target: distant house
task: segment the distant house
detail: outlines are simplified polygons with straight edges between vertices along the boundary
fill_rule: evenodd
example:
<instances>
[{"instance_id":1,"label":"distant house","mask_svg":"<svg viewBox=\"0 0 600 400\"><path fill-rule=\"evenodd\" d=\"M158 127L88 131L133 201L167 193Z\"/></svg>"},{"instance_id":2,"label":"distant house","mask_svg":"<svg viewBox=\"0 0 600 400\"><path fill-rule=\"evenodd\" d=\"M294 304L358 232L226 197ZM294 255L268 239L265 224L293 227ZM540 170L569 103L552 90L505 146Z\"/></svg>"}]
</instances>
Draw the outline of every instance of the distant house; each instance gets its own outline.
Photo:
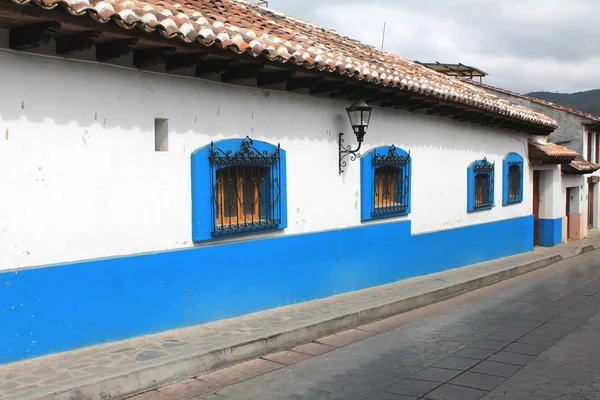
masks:
<instances>
[{"instance_id":1,"label":"distant house","mask_svg":"<svg viewBox=\"0 0 600 400\"><path fill-rule=\"evenodd\" d=\"M382 284L533 250L534 241L533 184L536 175L528 157L527 141L541 142L558 127L555 119L489 94L485 90L323 28L257 5L235 0L176 3L135 1L31 2L25 0L2 3L0 61L2 65L0 111L0 203L0 363L229 317ZM538 225L543 237L556 233L551 221ZM549 159L557 158L545 144L539 146ZM569 151L559 160L576 157Z\"/></svg>"},{"instance_id":2,"label":"distant house","mask_svg":"<svg viewBox=\"0 0 600 400\"><path fill-rule=\"evenodd\" d=\"M598 229L600 225L600 188L598 184L600 173L600 116L596 116L536 98L488 85L476 83L477 85L502 99L528 107L549 116L559 123L559 127L548 136L530 140L534 142L530 146L530 156L536 152L539 143L550 142L566 147L578 153L576 158L571 161L565 161L552 171L539 172L541 181L548 181L541 184L554 192L552 203L551 214L552 219L563 218L562 238L564 242L567 238L579 239L587 235L588 228ZM551 144L554 148L558 146ZM549 182L551 178L553 183Z\"/></svg>"}]
</instances>

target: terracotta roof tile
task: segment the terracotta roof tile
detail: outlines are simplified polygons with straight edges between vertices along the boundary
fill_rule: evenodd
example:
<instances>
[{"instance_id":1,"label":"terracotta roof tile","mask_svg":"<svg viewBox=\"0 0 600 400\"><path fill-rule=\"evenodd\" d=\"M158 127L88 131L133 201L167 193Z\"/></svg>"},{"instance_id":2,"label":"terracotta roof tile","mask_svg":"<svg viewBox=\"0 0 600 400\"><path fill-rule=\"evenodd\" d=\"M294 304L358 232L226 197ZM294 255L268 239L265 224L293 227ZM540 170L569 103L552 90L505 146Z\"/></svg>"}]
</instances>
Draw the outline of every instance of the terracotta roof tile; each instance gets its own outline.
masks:
<instances>
[{"instance_id":1,"label":"terracotta roof tile","mask_svg":"<svg viewBox=\"0 0 600 400\"><path fill-rule=\"evenodd\" d=\"M136 27L148 32L156 31L167 38L176 38L186 43L199 42L207 46L213 46L239 53L247 52L256 57L261 56L277 62L293 64L325 72L333 72L359 80L467 105L518 120L525 121L552 129L558 128L556 122L549 117L525 107L500 99L473 85L432 70L424 66L349 38L336 32L258 5L239 0L189 0L180 2L168 0L11 0L18 4L32 3L46 9L53 9L59 6L74 15L87 15L99 22L112 21L124 28L130 29Z\"/></svg>"},{"instance_id":2,"label":"terracotta roof tile","mask_svg":"<svg viewBox=\"0 0 600 400\"><path fill-rule=\"evenodd\" d=\"M584 160L583 158L579 156L574 160L570 162L569 167L581 173L592 173L600 169L600 165Z\"/></svg>"},{"instance_id":3,"label":"terracotta roof tile","mask_svg":"<svg viewBox=\"0 0 600 400\"><path fill-rule=\"evenodd\" d=\"M574 158L579 157L579 153L575 151L564 146L549 142L545 143L530 142L529 144L543 153L547 156L553 158Z\"/></svg>"},{"instance_id":4,"label":"terracotta roof tile","mask_svg":"<svg viewBox=\"0 0 600 400\"><path fill-rule=\"evenodd\" d=\"M568 107L554 103L541 99L523 94L494 86L473 81L466 81L475 85L495 91L531 101L540 104L564 111L570 113L575 114L579 116L587 118L596 122L600 122L600 117L589 113L584 112Z\"/></svg>"}]
</instances>

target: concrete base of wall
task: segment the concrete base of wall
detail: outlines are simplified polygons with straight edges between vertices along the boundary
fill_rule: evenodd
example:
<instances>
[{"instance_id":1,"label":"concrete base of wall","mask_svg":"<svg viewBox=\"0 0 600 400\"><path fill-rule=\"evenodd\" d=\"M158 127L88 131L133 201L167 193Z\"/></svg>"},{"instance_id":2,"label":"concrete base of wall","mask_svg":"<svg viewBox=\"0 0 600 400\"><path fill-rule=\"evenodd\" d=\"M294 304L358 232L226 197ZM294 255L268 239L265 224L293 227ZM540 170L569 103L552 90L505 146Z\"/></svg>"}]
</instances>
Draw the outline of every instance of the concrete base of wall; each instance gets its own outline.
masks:
<instances>
[{"instance_id":1,"label":"concrete base of wall","mask_svg":"<svg viewBox=\"0 0 600 400\"><path fill-rule=\"evenodd\" d=\"M558 245L562 243L563 235L563 218L553 219L541 219L541 217L538 221L538 225L539 245L549 247Z\"/></svg>"},{"instance_id":2,"label":"concrete base of wall","mask_svg":"<svg viewBox=\"0 0 600 400\"><path fill-rule=\"evenodd\" d=\"M568 217L569 219L569 226L568 239L579 240L583 238L582 221L582 213L570 213Z\"/></svg>"}]
</instances>

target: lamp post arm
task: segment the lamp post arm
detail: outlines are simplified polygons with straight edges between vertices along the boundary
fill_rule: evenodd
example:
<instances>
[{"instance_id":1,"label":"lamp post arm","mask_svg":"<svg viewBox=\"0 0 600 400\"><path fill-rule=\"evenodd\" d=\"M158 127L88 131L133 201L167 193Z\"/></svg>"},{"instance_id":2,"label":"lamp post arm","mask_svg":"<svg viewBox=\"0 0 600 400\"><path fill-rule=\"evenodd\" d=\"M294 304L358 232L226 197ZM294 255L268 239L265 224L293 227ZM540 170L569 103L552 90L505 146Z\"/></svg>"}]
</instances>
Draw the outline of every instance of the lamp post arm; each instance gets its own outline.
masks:
<instances>
[{"instance_id":1,"label":"lamp post arm","mask_svg":"<svg viewBox=\"0 0 600 400\"><path fill-rule=\"evenodd\" d=\"M347 165L347 161L343 159L350 155L350 161L353 161L362 156L357 152L361 149L362 141L358 143L358 147L356 149L352 150L350 145L344 146L343 144L344 140L343 137L343 133L339 133L339 172L341 175L344 171L343 167L344 169Z\"/></svg>"}]
</instances>

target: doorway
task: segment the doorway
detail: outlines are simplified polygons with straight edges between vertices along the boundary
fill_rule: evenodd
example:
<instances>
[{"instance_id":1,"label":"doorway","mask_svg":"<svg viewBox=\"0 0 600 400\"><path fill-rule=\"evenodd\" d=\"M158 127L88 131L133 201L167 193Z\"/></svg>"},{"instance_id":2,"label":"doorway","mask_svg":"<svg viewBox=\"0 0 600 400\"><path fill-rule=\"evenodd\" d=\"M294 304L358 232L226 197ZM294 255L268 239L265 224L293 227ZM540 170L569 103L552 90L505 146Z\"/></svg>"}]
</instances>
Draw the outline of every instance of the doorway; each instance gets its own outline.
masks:
<instances>
[{"instance_id":1,"label":"doorway","mask_svg":"<svg viewBox=\"0 0 600 400\"><path fill-rule=\"evenodd\" d=\"M534 227L534 246L539 246L539 213L540 191L540 171L533 171L533 205Z\"/></svg>"},{"instance_id":2,"label":"doorway","mask_svg":"<svg viewBox=\"0 0 600 400\"><path fill-rule=\"evenodd\" d=\"M571 236L571 225L572 223L570 215L571 211L571 203L572 195L571 197L572 189L573 188L567 188L566 191L566 199L565 203L566 205L566 209L565 214L567 218L567 239L572 237Z\"/></svg>"},{"instance_id":3,"label":"doorway","mask_svg":"<svg viewBox=\"0 0 600 400\"><path fill-rule=\"evenodd\" d=\"M588 182L588 226L590 229L593 228L594 222L593 224L594 218L594 186L595 184L590 182L589 184Z\"/></svg>"}]
</instances>

